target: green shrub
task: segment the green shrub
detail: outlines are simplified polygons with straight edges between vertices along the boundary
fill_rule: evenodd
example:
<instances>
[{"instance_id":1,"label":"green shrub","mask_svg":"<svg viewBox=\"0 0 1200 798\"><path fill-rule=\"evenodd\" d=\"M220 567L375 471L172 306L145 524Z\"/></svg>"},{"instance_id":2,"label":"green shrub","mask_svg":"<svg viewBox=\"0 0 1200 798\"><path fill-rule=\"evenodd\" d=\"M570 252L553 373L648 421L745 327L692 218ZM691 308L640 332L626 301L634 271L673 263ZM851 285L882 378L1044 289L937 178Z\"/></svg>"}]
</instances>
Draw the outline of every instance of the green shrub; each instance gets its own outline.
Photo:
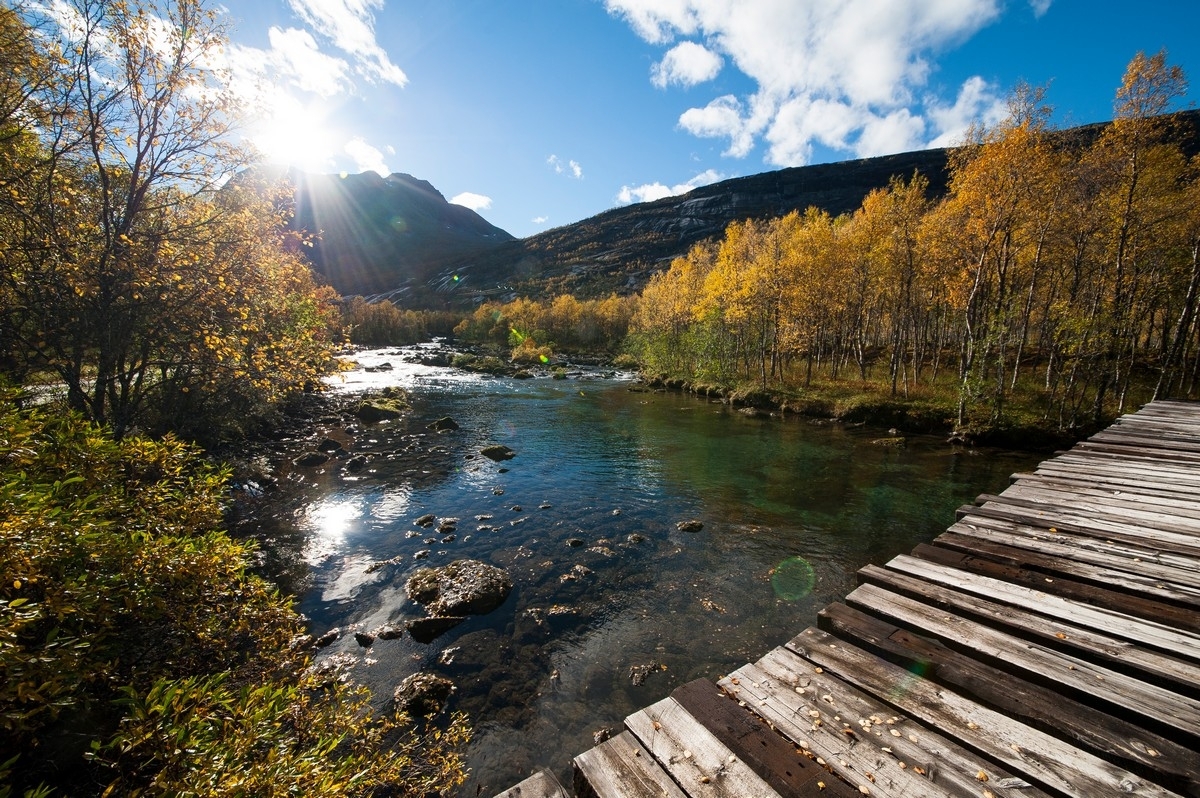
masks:
<instances>
[{"instance_id":1,"label":"green shrub","mask_svg":"<svg viewBox=\"0 0 1200 798\"><path fill-rule=\"evenodd\" d=\"M111 794L366 794L383 782L425 784L431 767L446 786L462 780L455 753L425 743L428 759L418 764L403 745L377 756L378 743L406 734L396 720L371 716L363 692L339 683L320 688L306 672L310 655L290 643L302 633L302 621L285 598L247 570L250 547L231 540L221 528L225 472L206 464L191 447L170 438L157 442L128 436L119 441L76 417L17 410L10 395L0 392L0 751L23 753L0 765L0 798L45 783L69 794L86 794L107 783ZM458 720L443 739L456 744L466 733ZM242 792L234 785L268 783L272 788Z\"/></svg>"}]
</instances>

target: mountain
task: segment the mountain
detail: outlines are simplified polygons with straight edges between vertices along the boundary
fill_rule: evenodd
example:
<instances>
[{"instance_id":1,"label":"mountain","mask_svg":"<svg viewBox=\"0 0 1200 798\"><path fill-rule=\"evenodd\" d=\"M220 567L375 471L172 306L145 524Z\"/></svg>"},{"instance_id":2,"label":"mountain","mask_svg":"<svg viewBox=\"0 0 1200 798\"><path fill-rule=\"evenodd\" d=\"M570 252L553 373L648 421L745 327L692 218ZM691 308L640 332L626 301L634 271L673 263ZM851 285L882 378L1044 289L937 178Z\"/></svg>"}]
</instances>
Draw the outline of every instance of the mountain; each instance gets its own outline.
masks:
<instances>
[{"instance_id":1,"label":"mountain","mask_svg":"<svg viewBox=\"0 0 1200 798\"><path fill-rule=\"evenodd\" d=\"M639 290L649 277L704 239L720 237L729 222L751 218L771 218L815 206L835 215L854 212L871 190L886 187L893 176L907 179L919 173L928 180L931 198L940 198L947 190L949 149L935 149L842 162L781 169L703 186L681 195L612 209L592 217L520 240L493 226L471 210L449 203L430 183L402 173L383 178L372 172L349 176L292 174L296 190L296 226L322 232L313 255L316 268L343 294L385 295L408 307L466 306L489 298L548 297L567 292L584 298ZM1175 114L1188 156L1200 149L1200 110ZM1057 135L1085 145L1107 127L1102 123L1061 130Z\"/></svg>"},{"instance_id":2,"label":"mountain","mask_svg":"<svg viewBox=\"0 0 1200 798\"><path fill-rule=\"evenodd\" d=\"M458 261L515 240L508 232L494 226L471 209L451 203L428 182L400 172L384 178L373 172L351 175L315 175L294 170L288 173L295 190L293 226L318 234L310 253L315 269L344 295L379 293L416 287L423 289L438 272L438 264Z\"/></svg>"},{"instance_id":3,"label":"mountain","mask_svg":"<svg viewBox=\"0 0 1200 798\"><path fill-rule=\"evenodd\" d=\"M720 236L730 221L778 216L814 205L835 214L854 211L871 190L887 185L892 176L926 175L934 195L946 191L947 150L929 150L846 162L783 169L702 186L685 194L613 209L581 221L518 240L465 207L450 204L431 184L403 173L382 178L373 172L348 176L289 173L295 189L294 227L321 232L311 252L315 268L342 294L386 295L403 305L427 307L464 304L519 294L549 296L566 291L585 297L638 289L650 275L703 239Z\"/></svg>"}]
</instances>

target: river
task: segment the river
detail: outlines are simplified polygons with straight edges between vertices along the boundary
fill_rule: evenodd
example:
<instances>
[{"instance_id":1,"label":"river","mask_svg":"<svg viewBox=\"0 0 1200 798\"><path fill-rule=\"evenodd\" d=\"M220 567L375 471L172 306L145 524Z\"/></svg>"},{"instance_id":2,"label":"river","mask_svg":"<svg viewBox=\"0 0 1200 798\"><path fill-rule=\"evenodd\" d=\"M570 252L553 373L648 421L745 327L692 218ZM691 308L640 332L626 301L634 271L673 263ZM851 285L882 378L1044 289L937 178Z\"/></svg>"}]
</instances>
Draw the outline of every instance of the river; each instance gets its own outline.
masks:
<instances>
[{"instance_id":1,"label":"river","mask_svg":"<svg viewBox=\"0 0 1200 798\"><path fill-rule=\"evenodd\" d=\"M409 392L412 412L398 421L330 431L354 451L374 453L367 467L352 473L337 463L285 473L287 504L276 509L269 553L317 635L337 626L342 636L318 655L351 661L353 677L374 689L382 707L403 678L422 669L449 676L457 686L450 708L468 713L476 733L467 753L472 776L461 795L494 795L542 766L569 780L571 757L594 745L593 735L694 678L714 678L769 651L816 621L817 610L853 590L857 568L886 560L936 536L953 522L957 506L1007 486L1009 474L1034 466L1034 454L954 447L938 436L907 436L903 445L884 445L889 431L788 416L750 415L689 394L645 392L629 375L578 372L565 380L496 378L403 362L410 352L388 349L357 353L360 365L393 364L390 371L353 370L337 380L334 390L355 391L398 384ZM425 645L404 637L360 648L352 633L423 614L404 594L404 582L416 568L469 557L508 569L516 586L505 604ZM451 534L415 525L426 514L458 520ZM495 463L478 452L493 442L515 450L514 459ZM427 428L434 418L451 416L461 428L440 434ZM682 521L699 521L699 532L678 529Z\"/></svg>"}]
</instances>

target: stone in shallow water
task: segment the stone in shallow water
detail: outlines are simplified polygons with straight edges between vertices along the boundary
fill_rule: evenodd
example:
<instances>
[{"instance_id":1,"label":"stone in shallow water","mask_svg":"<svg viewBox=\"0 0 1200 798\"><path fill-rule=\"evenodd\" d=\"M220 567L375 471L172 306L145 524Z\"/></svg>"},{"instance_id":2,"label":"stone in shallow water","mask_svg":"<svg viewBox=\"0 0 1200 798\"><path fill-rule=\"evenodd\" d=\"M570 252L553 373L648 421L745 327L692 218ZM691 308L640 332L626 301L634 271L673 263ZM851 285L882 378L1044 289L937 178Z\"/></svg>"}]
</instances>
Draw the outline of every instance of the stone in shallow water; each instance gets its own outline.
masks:
<instances>
[{"instance_id":1,"label":"stone in shallow water","mask_svg":"<svg viewBox=\"0 0 1200 798\"><path fill-rule=\"evenodd\" d=\"M411 599L423 605L431 615L479 615L488 613L504 603L512 589L513 581L506 570L474 560L456 560L441 568L421 568L406 583L406 592Z\"/></svg>"},{"instance_id":2,"label":"stone in shallow water","mask_svg":"<svg viewBox=\"0 0 1200 798\"><path fill-rule=\"evenodd\" d=\"M466 616L432 616L434 617L419 618L407 622L406 627L409 634L415 641L426 644L431 642L446 632L462 623L466 620Z\"/></svg>"},{"instance_id":3,"label":"stone in shallow water","mask_svg":"<svg viewBox=\"0 0 1200 798\"><path fill-rule=\"evenodd\" d=\"M497 444L488 446L482 449L480 453L485 456L495 461L499 461L511 459L515 456L515 452L510 448L506 446Z\"/></svg>"},{"instance_id":4,"label":"stone in shallow water","mask_svg":"<svg viewBox=\"0 0 1200 798\"><path fill-rule=\"evenodd\" d=\"M436 714L442 710L450 696L455 690L454 684L448 679L439 675L425 672L419 672L406 678L394 691L393 695L397 709L415 717L426 717Z\"/></svg>"}]
</instances>

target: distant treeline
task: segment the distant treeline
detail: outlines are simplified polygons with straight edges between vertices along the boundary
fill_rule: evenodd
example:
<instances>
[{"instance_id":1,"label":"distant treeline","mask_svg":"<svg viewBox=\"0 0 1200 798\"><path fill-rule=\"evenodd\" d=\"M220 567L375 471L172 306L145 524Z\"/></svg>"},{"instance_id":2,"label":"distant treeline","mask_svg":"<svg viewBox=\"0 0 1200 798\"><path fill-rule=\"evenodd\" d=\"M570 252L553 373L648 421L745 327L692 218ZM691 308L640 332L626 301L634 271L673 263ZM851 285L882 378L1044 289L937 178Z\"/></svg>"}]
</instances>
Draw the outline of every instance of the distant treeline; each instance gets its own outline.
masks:
<instances>
[{"instance_id":1,"label":"distant treeline","mask_svg":"<svg viewBox=\"0 0 1200 798\"><path fill-rule=\"evenodd\" d=\"M1009 119L952 154L949 195L933 203L918 175L870 194L856 213L834 218L816 209L774 220L734 223L719 242L697 246L648 283L634 319L631 346L650 370L722 383L754 380L764 389L804 386L815 378L875 380L882 369L892 395L946 382L949 372L957 389L957 424L996 426L1014 397L1036 405L1044 423L1067 429L1090 424L1152 396L1194 396L1200 371L1200 330L1196 311L1200 274L1200 161L1186 157L1181 145L1196 133L1177 129L1169 107L1186 93L1186 78L1161 55L1139 55L1130 63L1117 96L1117 119L1094 141L1084 144L1052 133L1042 90L1023 86L1011 97Z\"/></svg>"}]
</instances>

